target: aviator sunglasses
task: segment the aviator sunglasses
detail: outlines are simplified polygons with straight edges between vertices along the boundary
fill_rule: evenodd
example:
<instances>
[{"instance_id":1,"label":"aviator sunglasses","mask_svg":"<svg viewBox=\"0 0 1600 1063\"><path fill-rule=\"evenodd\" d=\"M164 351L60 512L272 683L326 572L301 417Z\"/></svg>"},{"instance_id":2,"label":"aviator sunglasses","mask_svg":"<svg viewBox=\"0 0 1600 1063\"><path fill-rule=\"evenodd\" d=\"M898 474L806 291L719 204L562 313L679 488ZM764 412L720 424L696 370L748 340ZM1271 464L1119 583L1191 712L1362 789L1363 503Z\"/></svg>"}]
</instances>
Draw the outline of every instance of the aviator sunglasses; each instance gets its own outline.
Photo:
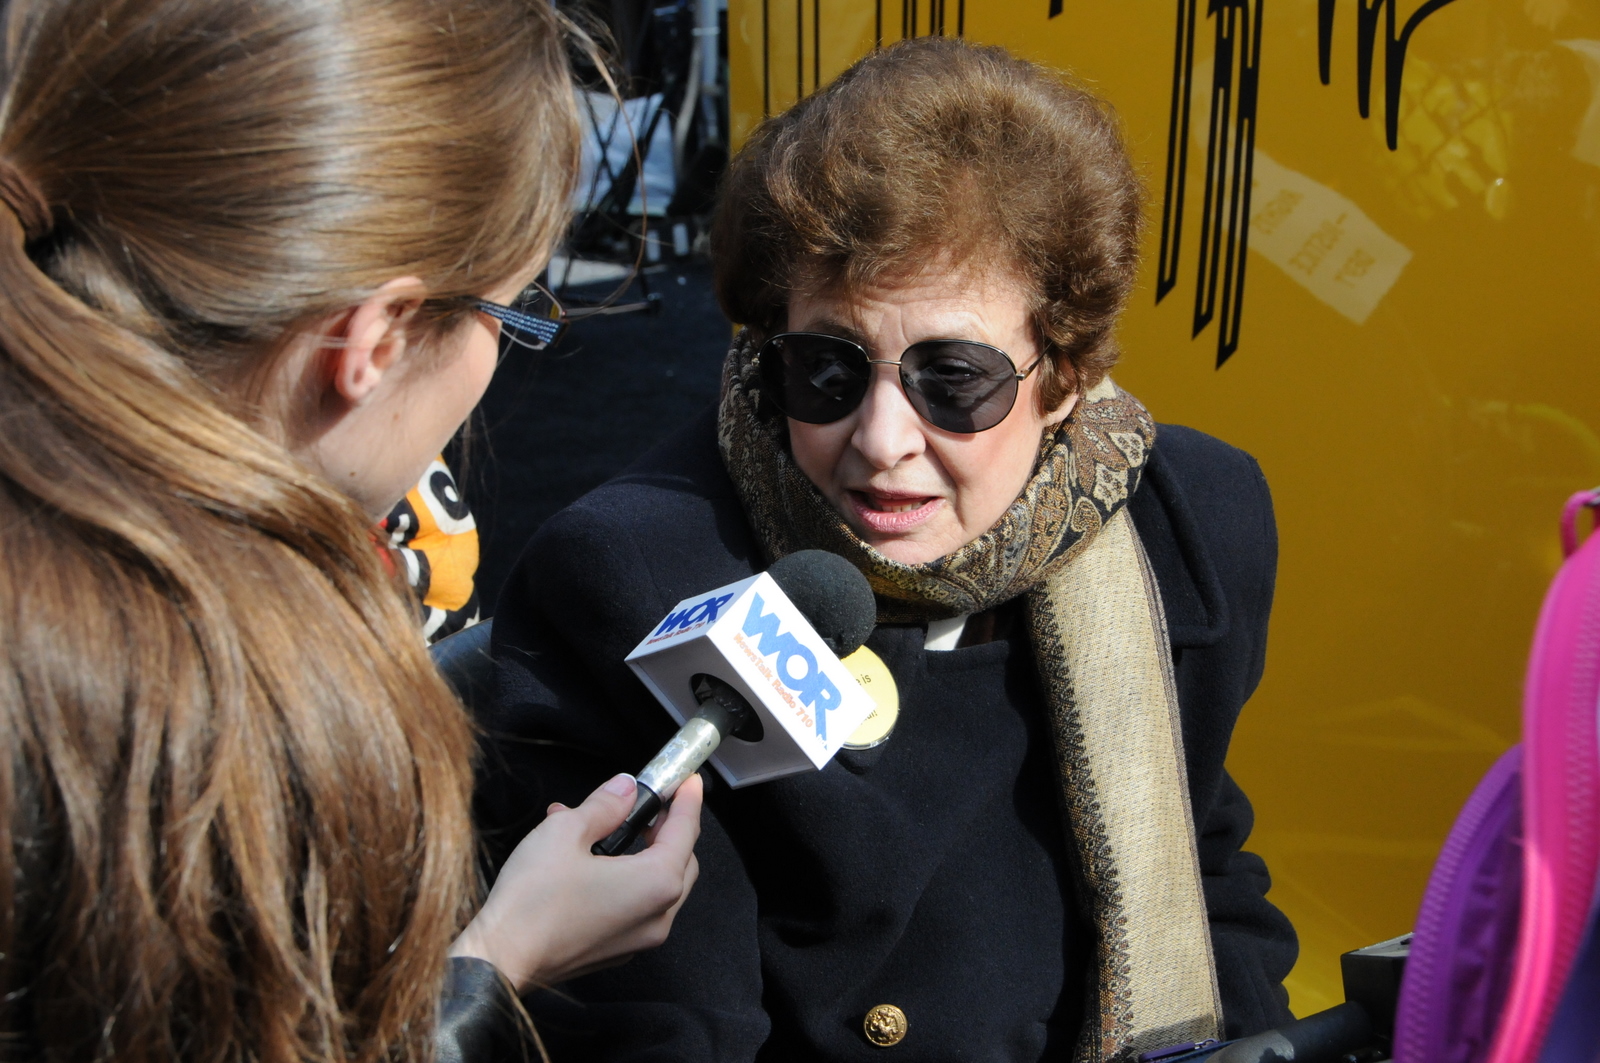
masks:
<instances>
[{"instance_id":1,"label":"aviator sunglasses","mask_svg":"<svg viewBox=\"0 0 1600 1063\"><path fill-rule=\"evenodd\" d=\"M919 342L905 349L898 361L873 359L861 345L836 335L802 332L775 334L762 345L757 358L762 390L784 414L802 423L829 424L847 416L861 404L869 386L872 366L896 365L906 397L919 416L934 427L954 433L978 433L1002 423L1012 409L1021 383L1043 360L1042 356L1020 373L1008 355L998 348L974 341L937 339Z\"/></svg>"},{"instance_id":2,"label":"aviator sunglasses","mask_svg":"<svg viewBox=\"0 0 1600 1063\"><path fill-rule=\"evenodd\" d=\"M534 351L543 350L557 342L567 329L568 319L553 294L536 282L520 292L509 306L482 299L472 300L471 308L495 318L501 323L500 340L502 356L513 346Z\"/></svg>"}]
</instances>

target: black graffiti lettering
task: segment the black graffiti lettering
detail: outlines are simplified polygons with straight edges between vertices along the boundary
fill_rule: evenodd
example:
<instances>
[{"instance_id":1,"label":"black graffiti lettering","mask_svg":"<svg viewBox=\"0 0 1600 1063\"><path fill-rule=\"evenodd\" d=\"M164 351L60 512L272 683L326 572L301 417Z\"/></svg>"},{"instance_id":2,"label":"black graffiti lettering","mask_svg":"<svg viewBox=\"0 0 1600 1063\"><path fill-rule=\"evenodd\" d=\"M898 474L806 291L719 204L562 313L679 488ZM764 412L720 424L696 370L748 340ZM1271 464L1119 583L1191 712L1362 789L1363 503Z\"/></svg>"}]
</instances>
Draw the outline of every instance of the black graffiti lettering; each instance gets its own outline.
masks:
<instances>
[{"instance_id":1,"label":"black graffiti lettering","mask_svg":"<svg viewBox=\"0 0 1600 1063\"><path fill-rule=\"evenodd\" d=\"M1196 335L1217 319L1217 367L1223 365L1238 348L1242 316L1257 117L1263 0L1208 0L1208 17L1214 19L1214 60L1200 233L1199 269L1192 334ZM1178 281L1193 76L1193 51L1197 0L1179 0L1160 256L1158 263L1157 300L1158 304Z\"/></svg>"},{"instance_id":2,"label":"black graffiti lettering","mask_svg":"<svg viewBox=\"0 0 1600 1063\"><path fill-rule=\"evenodd\" d=\"M926 36L944 36L948 34L948 14L949 0L929 0ZM903 39L924 35L919 32L919 0L902 0L902 29L901 34ZM956 13L956 37L964 36L965 0L957 0Z\"/></svg>"},{"instance_id":3,"label":"black graffiti lettering","mask_svg":"<svg viewBox=\"0 0 1600 1063\"><path fill-rule=\"evenodd\" d=\"M1216 36L1211 118L1206 167L1206 187L1201 228L1201 273L1194 315L1195 336L1218 316L1218 368L1237 350L1242 314L1259 77L1262 0L1255 0L1253 19L1248 0L1211 0L1209 15L1215 19ZM1235 111L1233 129L1229 129L1230 107Z\"/></svg>"},{"instance_id":4,"label":"black graffiti lettering","mask_svg":"<svg viewBox=\"0 0 1600 1063\"><path fill-rule=\"evenodd\" d=\"M796 0L796 100L805 96L804 81L804 0Z\"/></svg>"},{"instance_id":5,"label":"black graffiti lettering","mask_svg":"<svg viewBox=\"0 0 1600 1063\"><path fill-rule=\"evenodd\" d=\"M1197 0L1178 0L1172 92L1157 279L1157 304L1177 285L1187 173L1193 74L1193 58Z\"/></svg>"},{"instance_id":6,"label":"black graffiti lettering","mask_svg":"<svg viewBox=\"0 0 1600 1063\"><path fill-rule=\"evenodd\" d=\"M1380 13L1385 16L1384 67L1385 127L1387 145L1391 151L1397 150L1399 109L1405 62L1411 37L1423 21L1455 0L1428 0L1414 11L1397 33L1398 0L1357 0L1357 88L1359 113L1363 119L1370 118L1370 101ZM1318 0L1318 31L1319 73L1323 85L1331 85L1331 54L1335 0Z\"/></svg>"},{"instance_id":7,"label":"black graffiti lettering","mask_svg":"<svg viewBox=\"0 0 1600 1063\"><path fill-rule=\"evenodd\" d=\"M821 52L820 29L820 12L821 0L813 0L813 90L821 88L820 59Z\"/></svg>"},{"instance_id":8,"label":"black graffiti lettering","mask_svg":"<svg viewBox=\"0 0 1600 1063\"><path fill-rule=\"evenodd\" d=\"M763 117L772 115L771 74L771 0L762 0L762 76ZM807 94L806 83L805 0L795 0L796 100L802 98ZM812 92L821 86L821 0L812 0L811 38L810 49L811 54ZM876 30L875 47L882 46L882 0L876 0ZM902 0L903 6L910 0Z\"/></svg>"}]
</instances>

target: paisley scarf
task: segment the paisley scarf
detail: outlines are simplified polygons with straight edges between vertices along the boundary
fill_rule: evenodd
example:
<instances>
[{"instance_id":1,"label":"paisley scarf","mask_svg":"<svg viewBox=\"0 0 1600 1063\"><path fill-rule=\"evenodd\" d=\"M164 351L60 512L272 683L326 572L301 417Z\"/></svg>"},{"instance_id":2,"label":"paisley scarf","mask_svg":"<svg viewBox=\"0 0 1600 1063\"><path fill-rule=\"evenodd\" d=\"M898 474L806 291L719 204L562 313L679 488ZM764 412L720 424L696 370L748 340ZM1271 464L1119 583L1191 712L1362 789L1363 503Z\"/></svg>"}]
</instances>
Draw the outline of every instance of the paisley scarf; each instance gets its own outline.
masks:
<instances>
[{"instance_id":1,"label":"paisley scarf","mask_svg":"<svg viewBox=\"0 0 1600 1063\"><path fill-rule=\"evenodd\" d=\"M752 526L770 561L810 547L846 556L866 574L879 600L880 622L911 622L977 613L1022 595L1054 748L1065 832L1079 872L1078 898L1096 930L1096 952L1075 1063L1117 1063L1156 1048L1219 1036L1221 1014L1196 847L1165 617L1150 566L1125 508L1154 442L1155 424L1140 403L1107 379L1083 395L1069 417L1043 438L1035 469L1022 493L989 532L945 557L919 566L894 562L860 540L796 464L788 450L785 419L761 400L753 346L741 336L727 356L719 421L719 447Z\"/></svg>"}]
</instances>

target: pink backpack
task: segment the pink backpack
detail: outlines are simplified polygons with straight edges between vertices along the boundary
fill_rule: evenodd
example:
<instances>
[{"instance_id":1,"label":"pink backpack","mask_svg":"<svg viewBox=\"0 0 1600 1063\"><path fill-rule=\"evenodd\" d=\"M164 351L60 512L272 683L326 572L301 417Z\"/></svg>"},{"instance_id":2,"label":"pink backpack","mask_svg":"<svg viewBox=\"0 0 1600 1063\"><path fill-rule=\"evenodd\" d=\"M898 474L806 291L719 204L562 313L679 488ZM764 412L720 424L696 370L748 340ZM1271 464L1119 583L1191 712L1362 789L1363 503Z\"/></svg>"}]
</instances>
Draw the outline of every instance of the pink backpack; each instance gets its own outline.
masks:
<instances>
[{"instance_id":1,"label":"pink backpack","mask_svg":"<svg viewBox=\"0 0 1600 1063\"><path fill-rule=\"evenodd\" d=\"M1577 517L1580 509L1600 507L1600 489L1575 494L1563 511L1562 534L1567 559L1547 593L1537 627L1525 682L1522 745L1507 752L1481 781L1453 827L1425 891L1398 1001L1393 1046L1394 1063L1596 1063L1600 1045L1600 949L1591 923L1600 857L1600 576L1600 535L1577 547Z\"/></svg>"}]
</instances>

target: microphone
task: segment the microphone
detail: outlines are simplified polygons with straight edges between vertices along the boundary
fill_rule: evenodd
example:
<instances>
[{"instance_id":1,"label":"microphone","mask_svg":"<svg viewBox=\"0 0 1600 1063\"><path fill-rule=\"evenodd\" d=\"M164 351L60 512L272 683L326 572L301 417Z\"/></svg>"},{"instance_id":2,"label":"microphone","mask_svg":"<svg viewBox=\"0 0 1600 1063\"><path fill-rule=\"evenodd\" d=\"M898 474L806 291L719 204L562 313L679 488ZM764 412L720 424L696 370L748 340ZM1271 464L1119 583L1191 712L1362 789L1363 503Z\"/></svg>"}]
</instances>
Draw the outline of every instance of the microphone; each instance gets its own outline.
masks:
<instances>
[{"instance_id":1,"label":"microphone","mask_svg":"<svg viewBox=\"0 0 1600 1063\"><path fill-rule=\"evenodd\" d=\"M844 558L826 551L806 550L787 556L760 574L679 603L625 660L681 726L675 735L636 777L635 806L618 829L591 848L596 855L616 855L626 850L662 809L683 782L709 759L732 788L823 767L876 706L840 659L857 651L876 625L876 601L864 576Z\"/></svg>"}]
</instances>

